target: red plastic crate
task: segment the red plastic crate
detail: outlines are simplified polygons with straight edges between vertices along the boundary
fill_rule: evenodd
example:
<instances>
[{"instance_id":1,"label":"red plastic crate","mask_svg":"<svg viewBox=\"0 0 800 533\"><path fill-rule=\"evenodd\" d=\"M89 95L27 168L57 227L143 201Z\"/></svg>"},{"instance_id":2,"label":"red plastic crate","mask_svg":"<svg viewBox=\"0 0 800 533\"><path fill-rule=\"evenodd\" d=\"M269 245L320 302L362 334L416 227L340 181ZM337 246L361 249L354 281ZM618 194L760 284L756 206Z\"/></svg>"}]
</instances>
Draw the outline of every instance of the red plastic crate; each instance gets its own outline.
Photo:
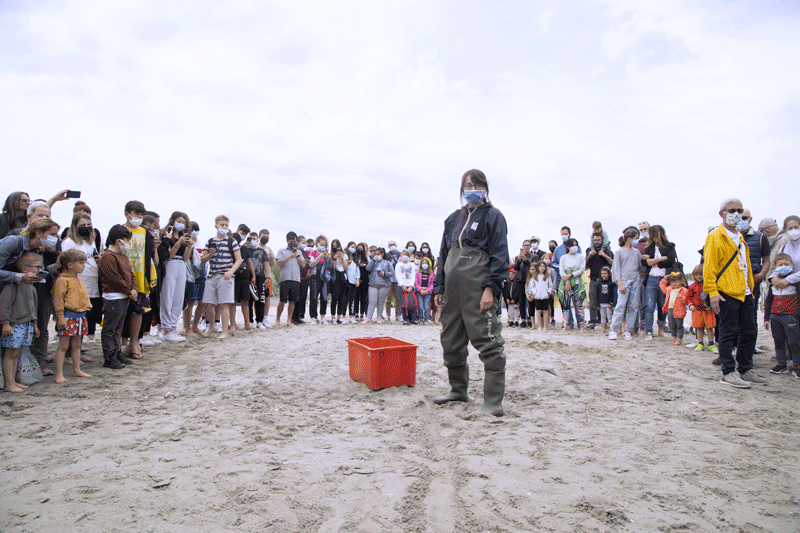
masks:
<instances>
[{"instance_id":1,"label":"red plastic crate","mask_svg":"<svg viewBox=\"0 0 800 533\"><path fill-rule=\"evenodd\" d=\"M349 361L350 377L354 380L365 384L372 390L395 386L414 386L416 377L416 355L417 345L390 337L367 337L361 338L347 339L349 347Z\"/></svg>"}]
</instances>

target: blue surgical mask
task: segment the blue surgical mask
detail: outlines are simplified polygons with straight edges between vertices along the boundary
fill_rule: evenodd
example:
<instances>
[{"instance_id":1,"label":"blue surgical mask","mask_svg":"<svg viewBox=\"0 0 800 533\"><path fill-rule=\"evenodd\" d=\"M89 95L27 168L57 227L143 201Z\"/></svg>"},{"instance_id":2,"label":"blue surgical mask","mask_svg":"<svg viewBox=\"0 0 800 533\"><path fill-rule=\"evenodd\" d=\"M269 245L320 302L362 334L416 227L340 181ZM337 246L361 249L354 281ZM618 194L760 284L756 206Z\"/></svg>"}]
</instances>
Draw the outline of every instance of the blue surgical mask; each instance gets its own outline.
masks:
<instances>
[{"instance_id":1,"label":"blue surgical mask","mask_svg":"<svg viewBox=\"0 0 800 533\"><path fill-rule=\"evenodd\" d=\"M376 254L374 257L374 259L376 262L380 262L382 260L382 256L380 254Z\"/></svg>"},{"instance_id":2,"label":"blue surgical mask","mask_svg":"<svg viewBox=\"0 0 800 533\"><path fill-rule=\"evenodd\" d=\"M191 233L191 237L197 239L199 235L199 231L192 231Z\"/></svg>"},{"instance_id":3,"label":"blue surgical mask","mask_svg":"<svg viewBox=\"0 0 800 533\"><path fill-rule=\"evenodd\" d=\"M638 245L640 241L640 239L638 238L634 239L633 238L631 243L634 247Z\"/></svg>"},{"instance_id":4,"label":"blue surgical mask","mask_svg":"<svg viewBox=\"0 0 800 533\"><path fill-rule=\"evenodd\" d=\"M410 246L407 248L410 253L411 253L415 252L416 248L414 246Z\"/></svg>"},{"instance_id":5,"label":"blue surgical mask","mask_svg":"<svg viewBox=\"0 0 800 533\"><path fill-rule=\"evenodd\" d=\"M51 248L55 247L58 243L58 237L56 236L50 235L46 237L46 238L42 243L42 245L46 248Z\"/></svg>"},{"instance_id":6,"label":"blue surgical mask","mask_svg":"<svg viewBox=\"0 0 800 533\"><path fill-rule=\"evenodd\" d=\"M257 247L258 243L255 239L254 239L250 241L250 247Z\"/></svg>"},{"instance_id":7,"label":"blue surgical mask","mask_svg":"<svg viewBox=\"0 0 800 533\"><path fill-rule=\"evenodd\" d=\"M391 245L389 248L390 251L392 252L396 252L397 250L397 246L395 245Z\"/></svg>"},{"instance_id":8,"label":"blue surgical mask","mask_svg":"<svg viewBox=\"0 0 800 533\"><path fill-rule=\"evenodd\" d=\"M298 245L298 248L301 250L305 250L307 247L307 245L303 243L302 243Z\"/></svg>"},{"instance_id":9,"label":"blue surgical mask","mask_svg":"<svg viewBox=\"0 0 800 533\"><path fill-rule=\"evenodd\" d=\"M578 252L578 246L573 246L568 250L573 254L577 254Z\"/></svg>"},{"instance_id":10,"label":"blue surgical mask","mask_svg":"<svg viewBox=\"0 0 800 533\"><path fill-rule=\"evenodd\" d=\"M647 240L649 237L649 232L645 231L640 233L640 239L643 240Z\"/></svg>"},{"instance_id":11,"label":"blue surgical mask","mask_svg":"<svg viewBox=\"0 0 800 533\"><path fill-rule=\"evenodd\" d=\"M485 198L486 192L482 190L468 190L464 192L464 198L467 203L472 204L478 204L482 202Z\"/></svg>"},{"instance_id":12,"label":"blue surgical mask","mask_svg":"<svg viewBox=\"0 0 800 533\"><path fill-rule=\"evenodd\" d=\"M749 220L740 220L737 225L737 229L741 232L743 233L747 231L747 230L750 226Z\"/></svg>"},{"instance_id":13,"label":"blue surgical mask","mask_svg":"<svg viewBox=\"0 0 800 533\"><path fill-rule=\"evenodd\" d=\"M786 277L792 274L793 273L793 269L792 267L787 265L783 265L775 268L774 271L776 273L780 276L782 277Z\"/></svg>"},{"instance_id":14,"label":"blue surgical mask","mask_svg":"<svg viewBox=\"0 0 800 533\"><path fill-rule=\"evenodd\" d=\"M426 254L430 251L429 250L428 248L422 248L422 252Z\"/></svg>"},{"instance_id":15,"label":"blue surgical mask","mask_svg":"<svg viewBox=\"0 0 800 533\"><path fill-rule=\"evenodd\" d=\"M423 270L428 270L429 266L426 262L425 264L422 264L421 267Z\"/></svg>"},{"instance_id":16,"label":"blue surgical mask","mask_svg":"<svg viewBox=\"0 0 800 533\"><path fill-rule=\"evenodd\" d=\"M326 246L320 245L318 245L317 248L319 252L325 252L326 248Z\"/></svg>"},{"instance_id":17,"label":"blue surgical mask","mask_svg":"<svg viewBox=\"0 0 800 533\"><path fill-rule=\"evenodd\" d=\"M570 239L569 235L561 235L562 242L566 243L566 241Z\"/></svg>"},{"instance_id":18,"label":"blue surgical mask","mask_svg":"<svg viewBox=\"0 0 800 533\"><path fill-rule=\"evenodd\" d=\"M409 260L409 256L402 256L401 259L404 262L408 262Z\"/></svg>"},{"instance_id":19,"label":"blue surgical mask","mask_svg":"<svg viewBox=\"0 0 800 533\"><path fill-rule=\"evenodd\" d=\"M348 247L348 251L351 253L349 254L355 254L356 252L356 248L352 247L351 247L349 249Z\"/></svg>"},{"instance_id":20,"label":"blue surgical mask","mask_svg":"<svg viewBox=\"0 0 800 533\"><path fill-rule=\"evenodd\" d=\"M180 232L186 229L186 225L182 223L175 223L173 227L173 228L176 232Z\"/></svg>"},{"instance_id":21,"label":"blue surgical mask","mask_svg":"<svg viewBox=\"0 0 800 533\"><path fill-rule=\"evenodd\" d=\"M228 234L229 230L228 228L218 228L217 231L218 234L222 236L226 236Z\"/></svg>"}]
</instances>

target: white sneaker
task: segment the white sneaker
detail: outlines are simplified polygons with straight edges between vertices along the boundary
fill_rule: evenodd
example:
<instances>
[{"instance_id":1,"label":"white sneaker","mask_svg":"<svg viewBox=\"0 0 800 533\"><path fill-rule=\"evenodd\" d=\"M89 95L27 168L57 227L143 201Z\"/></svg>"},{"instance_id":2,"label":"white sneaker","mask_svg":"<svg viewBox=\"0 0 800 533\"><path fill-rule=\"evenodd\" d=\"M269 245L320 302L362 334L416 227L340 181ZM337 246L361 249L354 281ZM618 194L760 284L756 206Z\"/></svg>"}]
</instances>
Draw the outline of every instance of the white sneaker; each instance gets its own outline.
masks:
<instances>
[{"instance_id":1,"label":"white sneaker","mask_svg":"<svg viewBox=\"0 0 800 533\"><path fill-rule=\"evenodd\" d=\"M183 337L176 332L172 331L164 336L165 340L167 340L173 342L182 342L186 340L185 337Z\"/></svg>"},{"instance_id":2,"label":"white sneaker","mask_svg":"<svg viewBox=\"0 0 800 533\"><path fill-rule=\"evenodd\" d=\"M157 332L156 336L163 339L165 336L165 335L162 330L158 329Z\"/></svg>"},{"instance_id":3,"label":"white sneaker","mask_svg":"<svg viewBox=\"0 0 800 533\"><path fill-rule=\"evenodd\" d=\"M273 326L267 321L266 317L260 324L266 329L266 328L270 328Z\"/></svg>"},{"instance_id":4,"label":"white sneaker","mask_svg":"<svg viewBox=\"0 0 800 533\"><path fill-rule=\"evenodd\" d=\"M320 318L318 321L318 324L321 325L325 325L326 323L325 319L324 318Z\"/></svg>"},{"instance_id":5,"label":"white sneaker","mask_svg":"<svg viewBox=\"0 0 800 533\"><path fill-rule=\"evenodd\" d=\"M151 341L155 344L161 344L162 342L161 338L152 336L152 335L147 336L150 337Z\"/></svg>"},{"instance_id":6,"label":"white sneaker","mask_svg":"<svg viewBox=\"0 0 800 533\"><path fill-rule=\"evenodd\" d=\"M610 331L608 335L608 339L611 340L616 340L617 338L617 333L614 331Z\"/></svg>"},{"instance_id":7,"label":"white sneaker","mask_svg":"<svg viewBox=\"0 0 800 533\"><path fill-rule=\"evenodd\" d=\"M256 324L256 328L259 329L266 329L266 328L263 323L259 322L257 323Z\"/></svg>"},{"instance_id":8,"label":"white sneaker","mask_svg":"<svg viewBox=\"0 0 800 533\"><path fill-rule=\"evenodd\" d=\"M645 340L648 341L652 341L653 339L653 338L652 334L648 334L645 336Z\"/></svg>"},{"instance_id":9,"label":"white sneaker","mask_svg":"<svg viewBox=\"0 0 800 533\"><path fill-rule=\"evenodd\" d=\"M152 346L155 344L151 338L150 335L144 335L140 340L140 344L144 346Z\"/></svg>"},{"instance_id":10,"label":"white sneaker","mask_svg":"<svg viewBox=\"0 0 800 533\"><path fill-rule=\"evenodd\" d=\"M631 340L632 336L630 332L626 331L625 330L624 337L627 340Z\"/></svg>"}]
</instances>

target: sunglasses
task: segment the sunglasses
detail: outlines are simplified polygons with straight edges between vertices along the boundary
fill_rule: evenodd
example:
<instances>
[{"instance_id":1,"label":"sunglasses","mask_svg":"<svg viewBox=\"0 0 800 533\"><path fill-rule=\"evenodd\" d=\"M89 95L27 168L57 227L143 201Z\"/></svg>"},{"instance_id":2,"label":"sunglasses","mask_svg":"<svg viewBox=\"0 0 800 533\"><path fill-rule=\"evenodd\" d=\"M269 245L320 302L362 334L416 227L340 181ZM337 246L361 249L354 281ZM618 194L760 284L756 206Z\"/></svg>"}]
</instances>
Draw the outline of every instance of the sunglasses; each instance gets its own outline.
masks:
<instances>
[{"instance_id":1,"label":"sunglasses","mask_svg":"<svg viewBox=\"0 0 800 533\"><path fill-rule=\"evenodd\" d=\"M739 209L734 208L730 208L725 210L726 212L731 214L736 213L742 214L744 211L744 209L742 208L737 208Z\"/></svg>"}]
</instances>

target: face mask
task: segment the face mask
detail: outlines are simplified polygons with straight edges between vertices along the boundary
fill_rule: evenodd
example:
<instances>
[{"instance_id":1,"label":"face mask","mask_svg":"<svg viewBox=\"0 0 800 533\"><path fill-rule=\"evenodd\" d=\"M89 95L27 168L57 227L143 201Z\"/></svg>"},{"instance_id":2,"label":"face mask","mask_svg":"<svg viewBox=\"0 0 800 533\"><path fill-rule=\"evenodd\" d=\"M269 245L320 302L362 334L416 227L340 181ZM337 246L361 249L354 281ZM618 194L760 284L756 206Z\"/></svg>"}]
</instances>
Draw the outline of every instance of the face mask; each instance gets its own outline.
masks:
<instances>
[{"instance_id":1,"label":"face mask","mask_svg":"<svg viewBox=\"0 0 800 533\"><path fill-rule=\"evenodd\" d=\"M422 252L427 254L429 251L429 249L427 248L422 248Z\"/></svg>"},{"instance_id":2,"label":"face mask","mask_svg":"<svg viewBox=\"0 0 800 533\"><path fill-rule=\"evenodd\" d=\"M218 227L217 232L220 236L225 236L228 234L229 230L228 228L219 228Z\"/></svg>"},{"instance_id":3,"label":"face mask","mask_svg":"<svg viewBox=\"0 0 800 533\"><path fill-rule=\"evenodd\" d=\"M180 232L186 229L186 225L181 223L175 223L173 227L176 232Z\"/></svg>"},{"instance_id":4,"label":"face mask","mask_svg":"<svg viewBox=\"0 0 800 533\"><path fill-rule=\"evenodd\" d=\"M578 252L578 248L577 246L573 246L568 250L573 254L577 254Z\"/></svg>"},{"instance_id":5,"label":"face mask","mask_svg":"<svg viewBox=\"0 0 800 533\"><path fill-rule=\"evenodd\" d=\"M57 236L49 235L42 242L42 246L46 248L50 248L55 247L58 243L58 238Z\"/></svg>"},{"instance_id":6,"label":"face mask","mask_svg":"<svg viewBox=\"0 0 800 533\"><path fill-rule=\"evenodd\" d=\"M549 260L544 260L544 263L548 265L552 264L551 263L551 261Z\"/></svg>"},{"instance_id":7,"label":"face mask","mask_svg":"<svg viewBox=\"0 0 800 533\"><path fill-rule=\"evenodd\" d=\"M640 239L636 238L638 239L633 239L631 243L633 247L634 246L637 246L639 244L640 240Z\"/></svg>"},{"instance_id":8,"label":"face mask","mask_svg":"<svg viewBox=\"0 0 800 533\"><path fill-rule=\"evenodd\" d=\"M395 245L393 245L389 247L389 250L392 252L396 252L397 250L397 246Z\"/></svg>"},{"instance_id":9,"label":"face mask","mask_svg":"<svg viewBox=\"0 0 800 533\"><path fill-rule=\"evenodd\" d=\"M197 230L191 232L191 237L195 239L197 239L199 235L199 231L195 231Z\"/></svg>"},{"instance_id":10,"label":"face mask","mask_svg":"<svg viewBox=\"0 0 800 533\"><path fill-rule=\"evenodd\" d=\"M425 264L421 265L422 270L428 270L429 266L426 262Z\"/></svg>"},{"instance_id":11,"label":"face mask","mask_svg":"<svg viewBox=\"0 0 800 533\"><path fill-rule=\"evenodd\" d=\"M305 250L307 247L307 245L302 243L298 245L298 248L301 250ZM266 244L265 242L264 244Z\"/></svg>"},{"instance_id":12,"label":"face mask","mask_svg":"<svg viewBox=\"0 0 800 533\"><path fill-rule=\"evenodd\" d=\"M125 251L130 249L131 247L131 245L122 241L120 241L119 246L121 251Z\"/></svg>"},{"instance_id":13,"label":"face mask","mask_svg":"<svg viewBox=\"0 0 800 533\"><path fill-rule=\"evenodd\" d=\"M647 231L643 231L645 232L640 232L640 239L643 240L647 240L649 237L649 232Z\"/></svg>"},{"instance_id":14,"label":"face mask","mask_svg":"<svg viewBox=\"0 0 800 533\"><path fill-rule=\"evenodd\" d=\"M84 227L78 227L77 230L79 236L84 237L88 237L92 235L92 228L87 226L82 226Z\"/></svg>"},{"instance_id":15,"label":"face mask","mask_svg":"<svg viewBox=\"0 0 800 533\"><path fill-rule=\"evenodd\" d=\"M800 229L790 229L792 230L787 230L786 234L787 234L789 238L793 241L800 239Z\"/></svg>"},{"instance_id":16,"label":"face mask","mask_svg":"<svg viewBox=\"0 0 800 533\"><path fill-rule=\"evenodd\" d=\"M364 249L360 248L358 248L357 250L357 254L358 253L360 254L364 252Z\"/></svg>"},{"instance_id":17,"label":"face mask","mask_svg":"<svg viewBox=\"0 0 800 533\"><path fill-rule=\"evenodd\" d=\"M420 259L415 259L414 261L416 265L420 265L421 261Z\"/></svg>"},{"instance_id":18,"label":"face mask","mask_svg":"<svg viewBox=\"0 0 800 533\"><path fill-rule=\"evenodd\" d=\"M556 247L557 246L551 245L549 247L551 253L553 253L555 251Z\"/></svg>"},{"instance_id":19,"label":"face mask","mask_svg":"<svg viewBox=\"0 0 800 533\"><path fill-rule=\"evenodd\" d=\"M737 229L741 232L743 233L747 231L750 226L750 224L749 220L741 220L737 225Z\"/></svg>"},{"instance_id":20,"label":"face mask","mask_svg":"<svg viewBox=\"0 0 800 533\"><path fill-rule=\"evenodd\" d=\"M785 277L790 275L794 272L792 267L787 265L783 265L783 266L776 267L774 271L780 276Z\"/></svg>"},{"instance_id":21,"label":"face mask","mask_svg":"<svg viewBox=\"0 0 800 533\"><path fill-rule=\"evenodd\" d=\"M725 221L727 225L737 227L741 219L741 214L737 212L731 213L725 212Z\"/></svg>"},{"instance_id":22,"label":"face mask","mask_svg":"<svg viewBox=\"0 0 800 533\"><path fill-rule=\"evenodd\" d=\"M352 248L348 248L348 250L350 253L351 254L355 254L356 252L356 248L350 247Z\"/></svg>"},{"instance_id":23,"label":"face mask","mask_svg":"<svg viewBox=\"0 0 800 533\"><path fill-rule=\"evenodd\" d=\"M319 252L325 252L326 248L326 246L320 245L318 245L317 248Z\"/></svg>"},{"instance_id":24,"label":"face mask","mask_svg":"<svg viewBox=\"0 0 800 533\"><path fill-rule=\"evenodd\" d=\"M412 253L417 249L413 246L410 246L407 248L410 253Z\"/></svg>"},{"instance_id":25,"label":"face mask","mask_svg":"<svg viewBox=\"0 0 800 533\"><path fill-rule=\"evenodd\" d=\"M409 257L407 256L402 256L402 258L401 258L404 263L407 263L409 261Z\"/></svg>"},{"instance_id":26,"label":"face mask","mask_svg":"<svg viewBox=\"0 0 800 533\"><path fill-rule=\"evenodd\" d=\"M479 204L484 200L486 192L482 190L469 190L464 192L464 198L467 203L472 204Z\"/></svg>"},{"instance_id":27,"label":"face mask","mask_svg":"<svg viewBox=\"0 0 800 533\"><path fill-rule=\"evenodd\" d=\"M257 243L258 244L256 240L251 240L250 243L250 247L257 247Z\"/></svg>"},{"instance_id":28,"label":"face mask","mask_svg":"<svg viewBox=\"0 0 800 533\"><path fill-rule=\"evenodd\" d=\"M534 243L531 244L531 249L535 251L539 250L538 249L538 244Z\"/></svg>"},{"instance_id":29,"label":"face mask","mask_svg":"<svg viewBox=\"0 0 800 533\"><path fill-rule=\"evenodd\" d=\"M262 245L266 245L269 241L269 237L261 237L259 240L259 241Z\"/></svg>"},{"instance_id":30,"label":"face mask","mask_svg":"<svg viewBox=\"0 0 800 533\"><path fill-rule=\"evenodd\" d=\"M380 254L376 254L374 257L374 258L376 262L380 262L382 260L382 256Z\"/></svg>"},{"instance_id":31,"label":"face mask","mask_svg":"<svg viewBox=\"0 0 800 533\"><path fill-rule=\"evenodd\" d=\"M570 239L569 235L561 235L562 242L566 243L566 241Z\"/></svg>"}]
</instances>

